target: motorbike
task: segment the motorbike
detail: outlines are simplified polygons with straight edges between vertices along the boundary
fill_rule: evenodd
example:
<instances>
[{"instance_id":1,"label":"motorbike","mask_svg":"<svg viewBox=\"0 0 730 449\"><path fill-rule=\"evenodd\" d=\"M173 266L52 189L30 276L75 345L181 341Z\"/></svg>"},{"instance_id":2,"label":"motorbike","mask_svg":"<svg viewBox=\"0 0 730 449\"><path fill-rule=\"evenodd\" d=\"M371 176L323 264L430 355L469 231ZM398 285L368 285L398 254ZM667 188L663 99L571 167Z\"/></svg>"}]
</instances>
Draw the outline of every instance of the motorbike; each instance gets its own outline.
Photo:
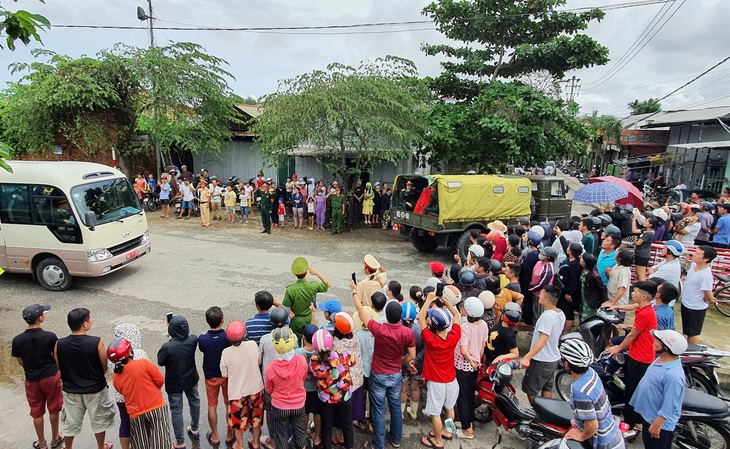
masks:
<instances>
[{"instance_id":1,"label":"motorbike","mask_svg":"<svg viewBox=\"0 0 730 449\"><path fill-rule=\"evenodd\" d=\"M159 193L151 191L146 193L144 200L144 204L150 212L156 211L161 204L159 197Z\"/></svg>"},{"instance_id":2,"label":"motorbike","mask_svg":"<svg viewBox=\"0 0 730 449\"><path fill-rule=\"evenodd\" d=\"M193 201L192 214L198 217L201 215L200 206L200 202L197 190L193 190ZM175 214L179 214L181 206L182 201L182 197L174 197L175 207Z\"/></svg>"}]
</instances>

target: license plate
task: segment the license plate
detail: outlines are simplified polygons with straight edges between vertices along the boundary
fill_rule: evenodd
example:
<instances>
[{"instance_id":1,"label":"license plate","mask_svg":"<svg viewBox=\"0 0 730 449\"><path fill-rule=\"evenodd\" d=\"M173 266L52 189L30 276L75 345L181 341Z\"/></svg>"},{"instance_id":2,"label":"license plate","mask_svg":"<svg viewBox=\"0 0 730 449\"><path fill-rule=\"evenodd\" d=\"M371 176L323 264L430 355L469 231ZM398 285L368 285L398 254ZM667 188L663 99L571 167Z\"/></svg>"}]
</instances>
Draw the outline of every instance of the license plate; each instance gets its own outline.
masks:
<instances>
[{"instance_id":1,"label":"license plate","mask_svg":"<svg viewBox=\"0 0 730 449\"><path fill-rule=\"evenodd\" d=\"M134 250L126 255L126 259L128 260L137 257L139 254L139 250Z\"/></svg>"}]
</instances>

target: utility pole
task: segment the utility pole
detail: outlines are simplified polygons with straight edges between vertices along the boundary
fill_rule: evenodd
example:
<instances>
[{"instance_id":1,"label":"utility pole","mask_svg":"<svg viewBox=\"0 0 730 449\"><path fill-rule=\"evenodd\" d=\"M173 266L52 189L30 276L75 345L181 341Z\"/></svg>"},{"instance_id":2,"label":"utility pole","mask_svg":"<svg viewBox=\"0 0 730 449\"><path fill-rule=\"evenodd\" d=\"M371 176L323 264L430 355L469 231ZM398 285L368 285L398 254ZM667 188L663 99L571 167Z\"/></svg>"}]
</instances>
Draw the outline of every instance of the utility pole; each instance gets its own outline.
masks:
<instances>
[{"instance_id":1,"label":"utility pole","mask_svg":"<svg viewBox=\"0 0 730 449\"><path fill-rule=\"evenodd\" d=\"M559 81L566 84L565 91L566 89L566 100L573 102L578 95L581 85L581 80L573 76L571 79Z\"/></svg>"},{"instance_id":2,"label":"utility pole","mask_svg":"<svg viewBox=\"0 0 730 449\"><path fill-rule=\"evenodd\" d=\"M159 128L159 118L155 77L153 72L151 79L153 95L153 110L155 126L154 127L154 140L156 159L156 170L157 180L159 181L161 177L161 152L159 146L158 132ZM148 4L148 11L146 14L141 6L137 8L137 15L139 20L142 21L147 20L149 24L150 42L150 48L151 50L155 48L154 32L154 22L152 0L147 0Z\"/></svg>"}]
</instances>

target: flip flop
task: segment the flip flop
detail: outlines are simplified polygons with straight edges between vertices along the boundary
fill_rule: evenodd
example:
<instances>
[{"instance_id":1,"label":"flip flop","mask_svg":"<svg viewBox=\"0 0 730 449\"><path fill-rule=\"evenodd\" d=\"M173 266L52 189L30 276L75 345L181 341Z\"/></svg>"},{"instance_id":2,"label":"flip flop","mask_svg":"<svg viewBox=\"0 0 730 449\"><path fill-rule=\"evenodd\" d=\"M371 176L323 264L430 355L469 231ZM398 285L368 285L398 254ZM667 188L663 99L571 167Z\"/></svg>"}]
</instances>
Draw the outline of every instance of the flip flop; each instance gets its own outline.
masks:
<instances>
[{"instance_id":1,"label":"flip flop","mask_svg":"<svg viewBox=\"0 0 730 449\"><path fill-rule=\"evenodd\" d=\"M449 436L448 437L442 434L441 436L443 440L449 441L453 439L453 435ZM428 438L435 438L435 435L433 431L430 431L428 436L430 437Z\"/></svg>"},{"instance_id":2,"label":"flip flop","mask_svg":"<svg viewBox=\"0 0 730 449\"><path fill-rule=\"evenodd\" d=\"M42 445L38 444L38 440L37 440L32 443L32 447L35 449L47 449L47 443L43 443Z\"/></svg>"},{"instance_id":3,"label":"flip flop","mask_svg":"<svg viewBox=\"0 0 730 449\"><path fill-rule=\"evenodd\" d=\"M470 434L466 434L460 429L459 429L456 434L459 439L474 439L475 437L474 433Z\"/></svg>"},{"instance_id":4,"label":"flip flop","mask_svg":"<svg viewBox=\"0 0 730 449\"><path fill-rule=\"evenodd\" d=\"M188 434L193 440L198 441L200 440L200 432L195 432L193 431L191 426L187 426L186 430Z\"/></svg>"},{"instance_id":5,"label":"flip flop","mask_svg":"<svg viewBox=\"0 0 730 449\"><path fill-rule=\"evenodd\" d=\"M429 447L433 449L444 449L444 446L438 446L429 436L428 438L424 437L420 441L423 446Z\"/></svg>"},{"instance_id":6,"label":"flip flop","mask_svg":"<svg viewBox=\"0 0 730 449\"><path fill-rule=\"evenodd\" d=\"M58 448L58 447L63 445L64 441L64 435L60 434L59 434L57 439L51 441L51 448L54 449Z\"/></svg>"},{"instance_id":7,"label":"flip flop","mask_svg":"<svg viewBox=\"0 0 730 449\"><path fill-rule=\"evenodd\" d=\"M220 444L220 440L215 442L211 439L213 433L212 430L208 430L206 434L206 439L210 445L216 446Z\"/></svg>"}]
</instances>

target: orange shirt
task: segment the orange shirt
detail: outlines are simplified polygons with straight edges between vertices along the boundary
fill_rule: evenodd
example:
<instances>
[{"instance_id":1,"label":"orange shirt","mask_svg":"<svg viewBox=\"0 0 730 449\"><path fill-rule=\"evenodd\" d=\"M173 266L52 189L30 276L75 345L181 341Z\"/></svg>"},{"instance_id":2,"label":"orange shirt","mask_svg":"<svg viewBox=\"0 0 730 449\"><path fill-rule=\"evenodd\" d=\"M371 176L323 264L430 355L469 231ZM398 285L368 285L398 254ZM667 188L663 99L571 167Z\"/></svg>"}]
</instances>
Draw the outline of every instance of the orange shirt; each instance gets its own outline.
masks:
<instances>
[{"instance_id":1,"label":"orange shirt","mask_svg":"<svg viewBox=\"0 0 730 449\"><path fill-rule=\"evenodd\" d=\"M164 383L164 377L157 367L147 360L142 359L140 360L130 360L124 367L123 374L114 373L112 377L113 383L115 388L124 398L127 410L131 418L136 418L143 414L161 407L165 405L164 399L161 392L161 388Z\"/></svg>"},{"instance_id":2,"label":"orange shirt","mask_svg":"<svg viewBox=\"0 0 730 449\"><path fill-rule=\"evenodd\" d=\"M519 297L519 293L513 291L505 288L502 288L498 295L495 295L495 303L493 307L497 321L498 321L501 314L504 309L505 305L510 302L515 302Z\"/></svg>"}]
</instances>

